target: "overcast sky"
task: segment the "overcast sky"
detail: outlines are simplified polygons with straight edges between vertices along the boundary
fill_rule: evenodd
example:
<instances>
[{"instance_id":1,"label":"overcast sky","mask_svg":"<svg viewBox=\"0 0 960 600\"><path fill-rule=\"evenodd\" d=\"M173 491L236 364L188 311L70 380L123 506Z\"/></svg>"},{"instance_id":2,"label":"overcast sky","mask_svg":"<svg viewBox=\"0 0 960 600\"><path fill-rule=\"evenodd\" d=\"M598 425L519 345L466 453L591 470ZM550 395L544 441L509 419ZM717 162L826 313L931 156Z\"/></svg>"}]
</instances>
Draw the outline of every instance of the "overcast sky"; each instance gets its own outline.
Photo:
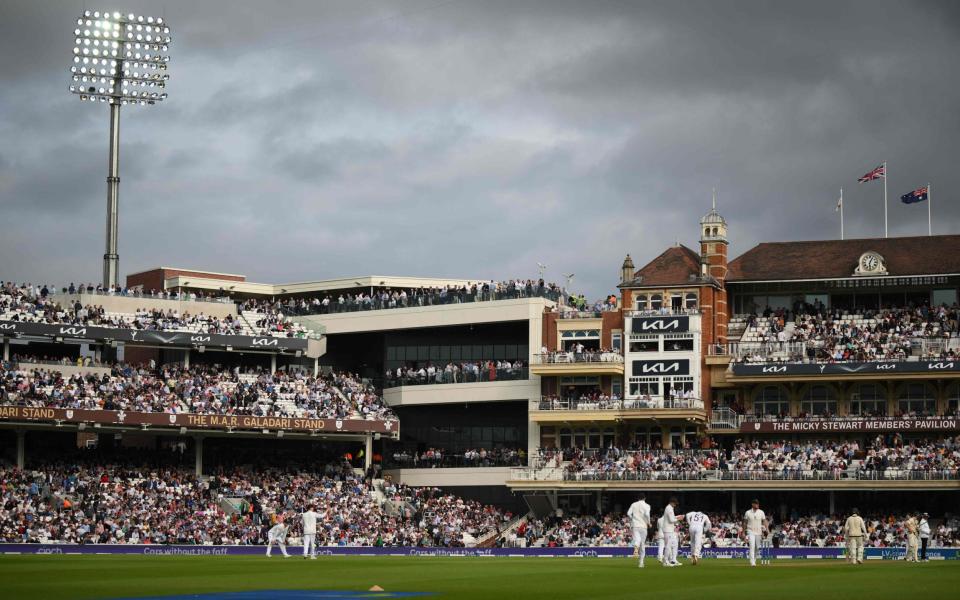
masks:
<instances>
[{"instance_id":1,"label":"overcast sky","mask_svg":"<svg viewBox=\"0 0 960 600\"><path fill-rule=\"evenodd\" d=\"M125 109L122 115L120 273L164 265L246 274L253 281L278 283L367 274L490 278L535 277L541 261L553 282L575 272L574 286L595 299L612 290L627 251L639 268L676 240L696 248L699 218L710 206L711 187L718 188L719 209L729 222L732 257L761 241L838 238L837 194L844 187L847 238L883 235L882 182L857 185L857 177L888 160L890 236L926 234L926 206L900 204L899 195L932 181L935 233L956 233L960 220L956 196L960 155L960 2L763 2L440 0L107 2L0 0L0 280L63 282L100 279L104 239L108 108L81 102L68 93L74 19L86 8L161 14L172 28L170 100L154 107Z\"/></svg>"}]
</instances>

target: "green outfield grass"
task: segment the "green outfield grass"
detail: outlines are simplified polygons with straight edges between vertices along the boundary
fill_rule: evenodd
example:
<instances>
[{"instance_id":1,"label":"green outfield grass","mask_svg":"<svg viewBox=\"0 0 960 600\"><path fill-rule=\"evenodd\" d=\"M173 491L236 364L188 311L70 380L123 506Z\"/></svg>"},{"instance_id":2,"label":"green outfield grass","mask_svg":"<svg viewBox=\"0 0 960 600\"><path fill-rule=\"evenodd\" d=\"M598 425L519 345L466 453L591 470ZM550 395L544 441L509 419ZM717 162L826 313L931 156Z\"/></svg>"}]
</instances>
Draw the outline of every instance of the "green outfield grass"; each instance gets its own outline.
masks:
<instances>
[{"instance_id":1,"label":"green outfield grass","mask_svg":"<svg viewBox=\"0 0 960 600\"><path fill-rule=\"evenodd\" d=\"M0 597L5 599L118 598L256 590L368 590L376 584L388 592L431 592L433 598L480 599L543 598L618 599L656 598L712 600L731 599L743 600L788 599L867 598L871 600L917 598L932 599L956 597L960 594L960 561L942 561L919 564L876 560L855 568L839 561L807 560L779 561L770 566L750 568L742 561L708 560L700 565L668 569L652 561L641 571L632 559L555 558L324 557L308 562L301 558L227 557L26 556L0 556Z\"/></svg>"}]
</instances>

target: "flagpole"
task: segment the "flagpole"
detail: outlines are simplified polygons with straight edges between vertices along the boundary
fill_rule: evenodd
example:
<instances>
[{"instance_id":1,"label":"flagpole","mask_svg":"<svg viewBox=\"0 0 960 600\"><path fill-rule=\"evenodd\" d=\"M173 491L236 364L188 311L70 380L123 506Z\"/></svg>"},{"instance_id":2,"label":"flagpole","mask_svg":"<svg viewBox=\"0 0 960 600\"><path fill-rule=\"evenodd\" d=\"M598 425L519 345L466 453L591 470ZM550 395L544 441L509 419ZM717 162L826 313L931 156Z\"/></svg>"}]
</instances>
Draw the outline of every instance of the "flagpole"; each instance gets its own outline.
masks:
<instances>
[{"instance_id":1,"label":"flagpole","mask_svg":"<svg viewBox=\"0 0 960 600\"><path fill-rule=\"evenodd\" d=\"M927 190L928 214L928 236L932 236L932 192L930 183L928 181Z\"/></svg>"},{"instance_id":2,"label":"flagpole","mask_svg":"<svg viewBox=\"0 0 960 600\"><path fill-rule=\"evenodd\" d=\"M887 162L885 161L883 162L884 172L884 186L883 190L884 196L884 208L885 230L885 238L889 237L888 234L888 219L887 196Z\"/></svg>"},{"instance_id":3,"label":"flagpole","mask_svg":"<svg viewBox=\"0 0 960 600\"><path fill-rule=\"evenodd\" d=\"M841 235L841 240L844 240L844 227L843 204L843 189L841 185L840 192L840 213Z\"/></svg>"}]
</instances>

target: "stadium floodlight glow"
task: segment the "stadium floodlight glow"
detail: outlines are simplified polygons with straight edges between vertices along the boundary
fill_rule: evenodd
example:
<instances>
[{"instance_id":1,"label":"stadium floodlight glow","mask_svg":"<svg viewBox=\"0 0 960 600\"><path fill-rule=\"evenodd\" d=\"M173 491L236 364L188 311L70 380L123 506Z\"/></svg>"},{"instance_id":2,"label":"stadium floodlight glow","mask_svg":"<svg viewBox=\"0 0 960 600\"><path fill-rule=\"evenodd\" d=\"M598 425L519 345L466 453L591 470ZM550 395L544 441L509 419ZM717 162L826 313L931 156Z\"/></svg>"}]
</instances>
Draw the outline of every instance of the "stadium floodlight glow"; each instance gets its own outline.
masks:
<instances>
[{"instance_id":1,"label":"stadium floodlight glow","mask_svg":"<svg viewBox=\"0 0 960 600\"><path fill-rule=\"evenodd\" d=\"M164 19L104 11L84 11L82 16L77 19L74 31L73 63L70 70L72 82L68 89L82 101L110 103L110 126L107 189L106 248L104 256L103 286L119 285L118 226L119 166L119 141L120 107L125 105L149 106L167 99L170 30Z\"/></svg>"}]
</instances>

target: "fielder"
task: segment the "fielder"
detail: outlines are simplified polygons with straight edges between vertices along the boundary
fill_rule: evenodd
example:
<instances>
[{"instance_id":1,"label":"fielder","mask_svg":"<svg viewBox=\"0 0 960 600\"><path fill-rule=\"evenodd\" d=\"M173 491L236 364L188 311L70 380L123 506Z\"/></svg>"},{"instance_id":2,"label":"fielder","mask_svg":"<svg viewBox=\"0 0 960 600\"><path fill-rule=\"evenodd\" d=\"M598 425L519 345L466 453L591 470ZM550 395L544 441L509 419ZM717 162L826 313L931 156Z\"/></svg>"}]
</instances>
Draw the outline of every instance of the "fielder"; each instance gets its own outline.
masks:
<instances>
[{"instance_id":1,"label":"fielder","mask_svg":"<svg viewBox=\"0 0 960 600\"><path fill-rule=\"evenodd\" d=\"M651 506L645 502L645 494L640 494L639 500L633 503L628 510L627 515L630 519L633 535L634 557L639 559L639 567L644 568L645 549L649 526L651 522L650 512Z\"/></svg>"},{"instance_id":2,"label":"fielder","mask_svg":"<svg viewBox=\"0 0 960 600\"><path fill-rule=\"evenodd\" d=\"M286 547L286 540L288 533L289 527L281 522L279 522L271 528L268 533L268 545L266 551L266 556L270 558L273 545L276 543L279 547L284 557L286 558L290 556L287 552Z\"/></svg>"},{"instance_id":3,"label":"fielder","mask_svg":"<svg viewBox=\"0 0 960 600\"><path fill-rule=\"evenodd\" d=\"M768 524L765 513L759 507L759 500L754 499L751 504L751 509L745 512L743 525L748 544L748 557L750 562L750 566L756 566L756 562L763 537L767 534Z\"/></svg>"},{"instance_id":4,"label":"fielder","mask_svg":"<svg viewBox=\"0 0 960 600\"><path fill-rule=\"evenodd\" d=\"M853 564L863 564L864 540L867 534L865 523L858 513L858 509L853 507L851 516L846 521L844 525L843 532L846 539L847 553L847 562Z\"/></svg>"},{"instance_id":5,"label":"fielder","mask_svg":"<svg viewBox=\"0 0 960 600\"><path fill-rule=\"evenodd\" d=\"M319 514L315 512L313 504L310 504L302 515L303 527L303 554L304 558L316 559L316 525Z\"/></svg>"},{"instance_id":6,"label":"fielder","mask_svg":"<svg viewBox=\"0 0 960 600\"><path fill-rule=\"evenodd\" d=\"M664 544L665 548L664 561L664 565L668 567L677 566L681 566L677 559L679 540L678 541L677 523L683 519L683 515L676 516L674 511L679 502L676 497L672 497L664 510L663 518L664 530Z\"/></svg>"},{"instance_id":7,"label":"fielder","mask_svg":"<svg viewBox=\"0 0 960 600\"><path fill-rule=\"evenodd\" d=\"M664 530L664 518L662 515L657 522L657 527L656 538L658 545L658 561L662 564L664 564L665 547Z\"/></svg>"},{"instance_id":8,"label":"fielder","mask_svg":"<svg viewBox=\"0 0 960 600\"><path fill-rule=\"evenodd\" d=\"M693 565L697 565L701 557L701 553L704 533L710 531L712 527L711 523L706 514L698 511L692 511L685 514L685 518L689 529L691 552L691 561Z\"/></svg>"}]
</instances>

